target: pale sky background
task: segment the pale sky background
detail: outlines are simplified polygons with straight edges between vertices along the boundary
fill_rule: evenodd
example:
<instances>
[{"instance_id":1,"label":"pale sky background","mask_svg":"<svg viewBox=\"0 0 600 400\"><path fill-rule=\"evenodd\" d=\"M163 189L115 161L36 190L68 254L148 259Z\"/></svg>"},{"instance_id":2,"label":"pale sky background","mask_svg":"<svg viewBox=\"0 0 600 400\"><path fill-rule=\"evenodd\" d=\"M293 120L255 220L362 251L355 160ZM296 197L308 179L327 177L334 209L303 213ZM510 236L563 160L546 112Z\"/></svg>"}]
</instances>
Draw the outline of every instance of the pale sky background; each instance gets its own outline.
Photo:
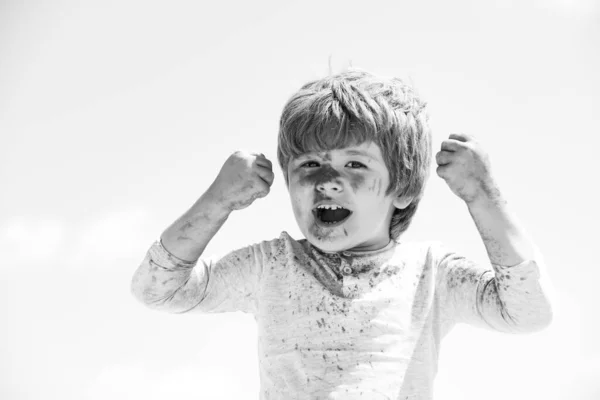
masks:
<instances>
[{"instance_id":1,"label":"pale sky background","mask_svg":"<svg viewBox=\"0 0 600 400\"><path fill-rule=\"evenodd\" d=\"M5 400L53 399L70 400L259 399L255 321L241 312L215 315L169 315L146 309L129 294L131 277L153 241L202 194L230 153L240 148L262 152L275 163L278 120L284 103L304 82L327 75L330 55L335 72L350 63L374 73L410 79L429 104L435 150L452 131L475 134L490 154L495 173L508 200L541 249L556 290L554 323L542 333L515 336L460 326L443 340L435 400L600 399L600 302L597 295L598 267L598 137L600 133L600 9L594 0L458 1L304 1L300 2L86 1L4 1L0 1L0 396ZM433 169L426 196L404 240L439 240L476 260L486 262L486 252L465 206L451 193ZM245 245L277 237L283 229L300 239L279 166L271 194L244 211L234 213L206 250L207 255L222 254Z\"/></svg>"}]
</instances>

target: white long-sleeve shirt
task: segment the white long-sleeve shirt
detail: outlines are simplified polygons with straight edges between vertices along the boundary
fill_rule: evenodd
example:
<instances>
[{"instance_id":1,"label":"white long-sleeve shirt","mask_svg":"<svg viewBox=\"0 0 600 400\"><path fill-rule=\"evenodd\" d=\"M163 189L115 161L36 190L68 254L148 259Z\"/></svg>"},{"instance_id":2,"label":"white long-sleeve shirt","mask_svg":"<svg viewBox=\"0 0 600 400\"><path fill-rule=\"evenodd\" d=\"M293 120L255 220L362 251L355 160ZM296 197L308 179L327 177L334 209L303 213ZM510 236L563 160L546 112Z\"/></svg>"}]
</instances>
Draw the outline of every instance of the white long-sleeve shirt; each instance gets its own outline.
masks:
<instances>
[{"instance_id":1,"label":"white long-sleeve shirt","mask_svg":"<svg viewBox=\"0 0 600 400\"><path fill-rule=\"evenodd\" d=\"M192 312L207 313L241 311L253 314L258 325L258 345L260 380L260 399L385 399L420 400L431 399L441 340L455 324L462 322L506 332L527 332L539 330L548 325L551 319L550 303L539 276L543 267L541 259L529 260L515 266L481 266L446 249L439 242L390 242L388 246L377 251L330 254L321 252L304 239L296 241L283 231L279 238L239 249L218 260L201 259L196 263L185 262L170 254L156 240L133 276L132 291L135 297L151 308L175 313Z\"/></svg>"}]
</instances>

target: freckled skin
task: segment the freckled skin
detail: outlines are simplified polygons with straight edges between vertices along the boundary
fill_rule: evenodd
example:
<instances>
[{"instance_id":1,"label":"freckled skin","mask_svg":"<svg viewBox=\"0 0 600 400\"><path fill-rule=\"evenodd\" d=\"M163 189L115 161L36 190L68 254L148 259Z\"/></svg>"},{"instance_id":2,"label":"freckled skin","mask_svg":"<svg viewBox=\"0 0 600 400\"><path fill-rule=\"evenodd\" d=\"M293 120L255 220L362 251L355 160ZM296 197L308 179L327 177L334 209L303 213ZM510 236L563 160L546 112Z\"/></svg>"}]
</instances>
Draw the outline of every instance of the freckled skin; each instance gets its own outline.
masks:
<instances>
[{"instance_id":1,"label":"freckled skin","mask_svg":"<svg viewBox=\"0 0 600 400\"><path fill-rule=\"evenodd\" d=\"M336 149L326 152L305 154L302 158L291 160L288 166L289 192L293 210L300 229L309 242L323 251L334 252L349 250L363 251L380 249L390 242L389 229L391 217L396 207L405 207L404 199L400 199L393 195L386 195L384 189L389 186L389 174L379 147L370 141L362 144L343 149ZM349 218L341 225L337 227L320 226L316 221L312 211L318 200L329 199L352 212ZM346 153L350 150L356 150L368 154L368 156Z\"/></svg>"}]
</instances>

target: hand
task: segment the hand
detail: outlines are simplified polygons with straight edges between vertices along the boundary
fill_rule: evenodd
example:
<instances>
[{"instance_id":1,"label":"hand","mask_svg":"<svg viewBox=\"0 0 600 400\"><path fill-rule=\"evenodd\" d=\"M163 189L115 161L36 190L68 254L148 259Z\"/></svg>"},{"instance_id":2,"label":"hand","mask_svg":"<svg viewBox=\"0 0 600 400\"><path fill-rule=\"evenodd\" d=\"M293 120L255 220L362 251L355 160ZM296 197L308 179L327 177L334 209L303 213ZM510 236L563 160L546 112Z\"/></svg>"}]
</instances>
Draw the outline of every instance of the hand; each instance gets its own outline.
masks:
<instances>
[{"instance_id":1,"label":"hand","mask_svg":"<svg viewBox=\"0 0 600 400\"><path fill-rule=\"evenodd\" d=\"M500 196L498 188L491 174L491 165L487 154L473 136L462 134L451 134L448 139L442 142L441 149L436 155L436 161L438 165L436 172L447 184L454 193L468 204L481 199L494 199Z\"/></svg>"},{"instance_id":2,"label":"hand","mask_svg":"<svg viewBox=\"0 0 600 400\"><path fill-rule=\"evenodd\" d=\"M227 209L231 211L246 208L255 200L266 196L269 192L274 179L274 175L272 171L272 163L262 154L253 153L242 151L236 151L226 160L217 177L208 190L208 191L217 201Z\"/></svg>"}]
</instances>

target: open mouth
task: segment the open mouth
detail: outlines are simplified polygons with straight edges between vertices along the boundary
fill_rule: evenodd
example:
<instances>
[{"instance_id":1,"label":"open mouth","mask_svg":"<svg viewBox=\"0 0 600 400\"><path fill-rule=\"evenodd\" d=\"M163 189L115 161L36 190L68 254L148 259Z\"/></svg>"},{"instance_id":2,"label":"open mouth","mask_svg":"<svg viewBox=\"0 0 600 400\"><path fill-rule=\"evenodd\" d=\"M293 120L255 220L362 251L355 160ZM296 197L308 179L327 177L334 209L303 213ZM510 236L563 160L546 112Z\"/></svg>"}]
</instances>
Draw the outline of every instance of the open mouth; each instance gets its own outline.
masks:
<instances>
[{"instance_id":1,"label":"open mouth","mask_svg":"<svg viewBox=\"0 0 600 400\"><path fill-rule=\"evenodd\" d=\"M329 227L333 227L341 224L347 220L352 213L351 211L340 206L334 205L321 205L313 209L313 214L316 220L322 224Z\"/></svg>"}]
</instances>

